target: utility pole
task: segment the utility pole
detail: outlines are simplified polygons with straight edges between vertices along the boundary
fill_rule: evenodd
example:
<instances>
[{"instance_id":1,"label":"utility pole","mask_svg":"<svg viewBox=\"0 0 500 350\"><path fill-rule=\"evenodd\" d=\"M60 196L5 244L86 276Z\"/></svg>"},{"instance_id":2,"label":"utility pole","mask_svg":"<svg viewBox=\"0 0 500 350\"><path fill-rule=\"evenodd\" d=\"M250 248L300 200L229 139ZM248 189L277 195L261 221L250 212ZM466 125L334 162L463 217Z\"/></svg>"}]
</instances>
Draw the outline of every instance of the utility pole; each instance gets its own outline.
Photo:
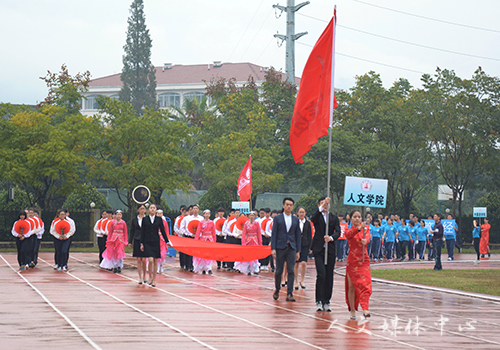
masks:
<instances>
[{"instance_id":1,"label":"utility pole","mask_svg":"<svg viewBox=\"0 0 500 350\"><path fill-rule=\"evenodd\" d=\"M296 6L295 5L295 0L287 0L287 6L273 5L273 8L281 10L282 12L286 11L287 17L287 25L286 36L281 34L276 34L273 36L282 40L282 41L286 41L286 80L291 83L295 84L295 45L294 41L305 35L309 33L303 32L295 34L295 12L302 8L302 7L311 3L308 1L304 2Z\"/></svg>"}]
</instances>

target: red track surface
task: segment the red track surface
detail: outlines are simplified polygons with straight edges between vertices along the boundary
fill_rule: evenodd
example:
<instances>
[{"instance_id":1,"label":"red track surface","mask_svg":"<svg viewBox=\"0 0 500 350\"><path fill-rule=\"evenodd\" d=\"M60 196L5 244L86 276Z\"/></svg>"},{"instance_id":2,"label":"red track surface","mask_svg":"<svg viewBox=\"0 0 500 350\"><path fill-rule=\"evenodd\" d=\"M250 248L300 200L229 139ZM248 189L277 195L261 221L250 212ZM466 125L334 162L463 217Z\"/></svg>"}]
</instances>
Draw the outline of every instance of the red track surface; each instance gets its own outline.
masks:
<instances>
[{"instance_id":1,"label":"red track surface","mask_svg":"<svg viewBox=\"0 0 500 350\"><path fill-rule=\"evenodd\" d=\"M177 259L168 260L167 269L164 276L158 276L156 288L137 284L137 275L133 259L127 257L122 275L97 269L97 254L70 253L70 273L53 271L53 253L43 253L37 268L17 274L16 254L0 252L0 349L222 349L500 349L500 302L434 291L374 282L371 303L372 318L366 323L349 320L344 294L344 279L336 274L331 313L315 313L314 302L315 261L309 261L306 279L307 289L294 292L297 303L286 302L283 288L278 302L272 299L273 273L262 273L258 276L249 276L215 270L213 275L197 275L179 270ZM479 267L467 262L443 262L444 267L498 268L500 261L494 257L489 261L483 261ZM401 267L431 267L429 263L405 264ZM472 261L473 256L461 254L455 257Z\"/></svg>"}]
</instances>

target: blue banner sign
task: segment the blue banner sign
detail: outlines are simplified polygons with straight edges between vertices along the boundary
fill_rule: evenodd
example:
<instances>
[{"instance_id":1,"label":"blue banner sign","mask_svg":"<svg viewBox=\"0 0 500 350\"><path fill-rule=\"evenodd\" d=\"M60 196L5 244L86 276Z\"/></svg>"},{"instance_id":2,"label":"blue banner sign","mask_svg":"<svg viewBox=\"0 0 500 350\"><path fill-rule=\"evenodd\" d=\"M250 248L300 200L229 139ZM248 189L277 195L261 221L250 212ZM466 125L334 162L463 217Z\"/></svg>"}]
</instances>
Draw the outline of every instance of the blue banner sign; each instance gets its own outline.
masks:
<instances>
[{"instance_id":1,"label":"blue banner sign","mask_svg":"<svg viewBox=\"0 0 500 350\"><path fill-rule=\"evenodd\" d=\"M344 197L344 204L347 205L371 207L384 208L386 207L387 188L388 181L384 179L363 178L357 177L346 177Z\"/></svg>"}]
</instances>

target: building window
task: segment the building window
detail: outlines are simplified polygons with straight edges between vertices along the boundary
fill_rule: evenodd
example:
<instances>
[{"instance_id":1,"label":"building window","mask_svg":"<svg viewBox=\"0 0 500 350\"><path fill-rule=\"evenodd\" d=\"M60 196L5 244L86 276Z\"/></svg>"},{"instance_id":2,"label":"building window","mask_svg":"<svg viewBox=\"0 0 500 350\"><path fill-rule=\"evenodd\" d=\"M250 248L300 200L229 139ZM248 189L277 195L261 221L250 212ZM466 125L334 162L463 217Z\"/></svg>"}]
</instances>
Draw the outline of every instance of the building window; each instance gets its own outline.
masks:
<instances>
[{"instance_id":1,"label":"building window","mask_svg":"<svg viewBox=\"0 0 500 350\"><path fill-rule=\"evenodd\" d=\"M176 107L180 107L180 94L176 93L163 93L165 94L158 95L158 100L161 108L173 106Z\"/></svg>"},{"instance_id":2,"label":"building window","mask_svg":"<svg viewBox=\"0 0 500 350\"><path fill-rule=\"evenodd\" d=\"M96 100L96 97L99 95L89 95L91 96L87 96L85 102L85 110L97 110L98 108L98 104Z\"/></svg>"},{"instance_id":3,"label":"building window","mask_svg":"<svg viewBox=\"0 0 500 350\"><path fill-rule=\"evenodd\" d=\"M198 102L202 100L202 99L205 95L204 93L198 92L191 92L183 95L184 99L187 100L193 100L196 96L196 99Z\"/></svg>"}]
</instances>

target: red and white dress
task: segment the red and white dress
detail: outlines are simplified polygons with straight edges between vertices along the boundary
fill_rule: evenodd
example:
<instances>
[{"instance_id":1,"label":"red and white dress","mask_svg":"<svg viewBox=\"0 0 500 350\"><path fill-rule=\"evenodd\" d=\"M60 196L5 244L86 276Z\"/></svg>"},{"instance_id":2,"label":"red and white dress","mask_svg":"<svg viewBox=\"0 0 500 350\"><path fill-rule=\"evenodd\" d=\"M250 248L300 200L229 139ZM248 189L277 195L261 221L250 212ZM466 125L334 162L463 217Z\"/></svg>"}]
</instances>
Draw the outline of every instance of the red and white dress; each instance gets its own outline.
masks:
<instances>
[{"instance_id":1,"label":"red and white dress","mask_svg":"<svg viewBox=\"0 0 500 350\"><path fill-rule=\"evenodd\" d=\"M255 221L251 224L248 220L243 227L242 239L241 244L244 245L255 246L262 245L262 239L261 228L259 222ZM250 272L258 273L260 266L259 260L258 259L246 262L240 262L238 268L243 273L252 273Z\"/></svg>"},{"instance_id":2,"label":"red and white dress","mask_svg":"<svg viewBox=\"0 0 500 350\"><path fill-rule=\"evenodd\" d=\"M196 232L195 239L203 241L215 242L216 240L215 223L211 220L207 220L209 221L202 220L198 226ZM199 273L205 271L205 272L212 271L212 265L214 260L203 259L198 257L193 257L193 269L195 273Z\"/></svg>"},{"instance_id":3,"label":"red and white dress","mask_svg":"<svg viewBox=\"0 0 500 350\"><path fill-rule=\"evenodd\" d=\"M345 289L346 301L350 312L349 302L347 297L348 293L348 285L347 274L355 287L355 310L357 310L359 304L363 310L369 310L369 299L372 293L372 285L370 265L370 262L366 246L363 252L363 246L361 242L363 236L363 232L354 227L345 231L345 236L348 242L349 248L349 253L347 261L345 284ZM370 235L366 233L366 228L365 231L365 238L369 243L370 239ZM363 260L363 254L364 256L364 263Z\"/></svg>"},{"instance_id":4,"label":"red and white dress","mask_svg":"<svg viewBox=\"0 0 500 350\"><path fill-rule=\"evenodd\" d=\"M100 267L108 269L123 267L123 260L125 256L125 247L128 243L128 237L127 226L124 220L117 221L113 220L109 226L108 236L106 243L106 248L102 255L103 259L100 265Z\"/></svg>"},{"instance_id":5,"label":"red and white dress","mask_svg":"<svg viewBox=\"0 0 500 350\"><path fill-rule=\"evenodd\" d=\"M161 230L159 230L158 233L160 237L160 250L161 256L159 260L158 261L158 265L161 266L165 260L167 255L168 249L167 243L165 241L161 233ZM164 217L162 217L162 219L167 236L171 233L169 231L169 227L168 223Z\"/></svg>"}]
</instances>

